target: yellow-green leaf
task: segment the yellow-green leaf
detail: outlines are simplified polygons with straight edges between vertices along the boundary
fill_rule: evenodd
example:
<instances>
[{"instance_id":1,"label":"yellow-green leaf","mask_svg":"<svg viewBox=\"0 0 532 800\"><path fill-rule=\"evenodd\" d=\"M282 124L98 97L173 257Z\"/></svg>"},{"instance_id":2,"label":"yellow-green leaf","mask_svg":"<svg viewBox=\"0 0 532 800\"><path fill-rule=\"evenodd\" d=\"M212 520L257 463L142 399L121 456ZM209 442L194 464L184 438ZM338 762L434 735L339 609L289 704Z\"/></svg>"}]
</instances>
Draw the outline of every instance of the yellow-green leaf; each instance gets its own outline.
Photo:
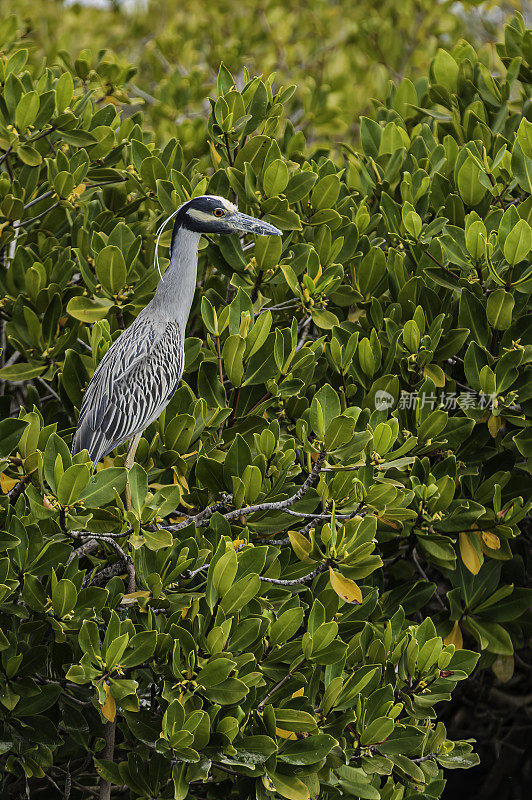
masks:
<instances>
[{"instance_id":1,"label":"yellow-green leaf","mask_svg":"<svg viewBox=\"0 0 532 800\"><path fill-rule=\"evenodd\" d=\"M312 544L303 534L298 531L289 531L288 534L293 549L298 558L302 561L307 563L315 561L309 557L312 549Z\"/></svg>"},{"instance_id":2,"label":"yellow-green leaf","mask_svg":"<svg viewBox=\"0 0 532 800\"><path fill-rule=\"evenodd\" d=\"M116 704L115 700L110 691L110 686L106 683L104 686L106 697L105 701L101 707L102 715L110 722L114 722L116 715Z\"/></svg>"},{"instance_id":3,"label":"yellow-green leaf","mask_svg":"<svg viewBox=\"0 0 532 800\"><path fill-rule=\"evenodd\" d=\"M285 774L270 772L262 778L264 786L271 792L275 792L288 800L310 800L310 793L308 787L298 778L294 776Z\"/></svg>"},{"instance_id":4,"label":"yellow-green leaf","mask_svg":"<svg viewBox=\"0 0 532 800\"><path fill-rule=\"evenodd\" d=\"M463 562L466 567L472 574L477 575L482 564L480 548L481 547L477 546L478 542L473 543L473 536L465 532L461 532L459 535L459 540L460 554Z\"/></svg>"},{"instance_id":5,"label":"yellow-green leaf","mask_svg":"<svg viewBox=\"0 0 532 800\"><path fill-rule=\"evenodd\" d=\"M460 627L458 621L455 621L450 633L444 638L444 644L447 645L453 644L457 650L463 648L463 639Z\"/></svg>"},{"instance_id":6,"label":"yellow-green leaf","mask_svg":"<svg viewBox=\"0 0 532 800\"><path fill-rule=\"evenodd\" d=\"M362 593L358 585L352 580L344 576L330 567L330 582L333 589L345 602L361 604L362 602Z\"/></svg>"}]
</instances>

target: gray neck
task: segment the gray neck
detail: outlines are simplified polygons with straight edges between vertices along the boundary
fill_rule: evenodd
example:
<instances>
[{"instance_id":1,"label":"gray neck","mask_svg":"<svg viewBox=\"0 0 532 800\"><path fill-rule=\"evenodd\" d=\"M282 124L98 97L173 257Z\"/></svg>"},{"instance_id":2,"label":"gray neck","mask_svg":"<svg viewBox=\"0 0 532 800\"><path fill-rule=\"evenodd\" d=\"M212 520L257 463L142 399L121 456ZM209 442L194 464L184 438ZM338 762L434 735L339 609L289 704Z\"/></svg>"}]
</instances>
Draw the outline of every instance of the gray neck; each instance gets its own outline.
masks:
<instances>
[{"instance_id":1,"label":"gray neck","mask_svg":"<svg viewBox=\"0 0 532 800\"><path fill-rule=\"evenodd\" d=\"M183 335L184 333L196 287L197 267L197 250L200 237L199 233L179 227L174 236L169 266L158 285L155 295L151 303L151 308L176 320Z\"/></svg>"}]
</instances>

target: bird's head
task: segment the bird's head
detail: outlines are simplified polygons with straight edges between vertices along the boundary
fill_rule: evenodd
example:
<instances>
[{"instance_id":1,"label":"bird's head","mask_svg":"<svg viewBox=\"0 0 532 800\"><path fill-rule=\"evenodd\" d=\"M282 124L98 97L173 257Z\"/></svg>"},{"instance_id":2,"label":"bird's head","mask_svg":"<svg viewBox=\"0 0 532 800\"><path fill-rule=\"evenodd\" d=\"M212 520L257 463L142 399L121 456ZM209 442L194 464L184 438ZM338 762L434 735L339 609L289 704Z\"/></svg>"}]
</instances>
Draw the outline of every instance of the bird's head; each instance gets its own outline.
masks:
<instances>
[{"instance_id":1,"label":"bird's head","mask_svg":"<svg viewBox=\"0 0 532 800\"><path fill-rule=\"evenodd\" d=\"M204 195L192 199L180 207L176 214L175 226L180 227L200 233L211 234L228 234L238 232L248 232L258 235L281 235L281 231L271 224L239 212L237 207L223 197L211 195Z\"/></svg>"}]
</instances>

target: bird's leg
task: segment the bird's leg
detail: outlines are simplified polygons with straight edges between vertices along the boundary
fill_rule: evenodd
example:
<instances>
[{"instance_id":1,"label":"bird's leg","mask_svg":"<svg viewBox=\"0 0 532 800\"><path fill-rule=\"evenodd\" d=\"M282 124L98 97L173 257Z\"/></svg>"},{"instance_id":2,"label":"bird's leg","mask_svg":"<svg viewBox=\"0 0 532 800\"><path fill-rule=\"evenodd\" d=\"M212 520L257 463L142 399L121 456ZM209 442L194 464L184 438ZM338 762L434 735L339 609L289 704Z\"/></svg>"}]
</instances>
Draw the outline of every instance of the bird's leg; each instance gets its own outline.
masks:
<instances>
[{"instance_id":1,"label":"bird's leg","mask_svg":"<svg viewBox=\"0 0 532 800\"><path fill-rule=\"evenodd\" d=\"M130 441L124 465L128 471L133 467L136 450L142 434L142 430L134 436ZM129 476L125 489L126 511L131 511L131 491L129 483Z\"/></svg>"}]
</instances>

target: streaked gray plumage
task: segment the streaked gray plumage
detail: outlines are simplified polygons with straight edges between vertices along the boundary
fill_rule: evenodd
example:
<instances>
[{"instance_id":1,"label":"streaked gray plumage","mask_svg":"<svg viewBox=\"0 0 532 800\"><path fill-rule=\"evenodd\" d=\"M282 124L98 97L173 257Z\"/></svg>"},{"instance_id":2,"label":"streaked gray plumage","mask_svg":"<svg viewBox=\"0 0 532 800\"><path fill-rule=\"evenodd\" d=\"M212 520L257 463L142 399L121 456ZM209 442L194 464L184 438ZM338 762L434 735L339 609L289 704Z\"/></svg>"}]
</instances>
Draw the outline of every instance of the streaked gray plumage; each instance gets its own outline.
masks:
<instances>
[{"instance_id":1,"label":"streaked gray plumage","mask_svg":"<svg viewBox=\"0 0 532 800\"><path fill-rule=\"evenodd\" d=\"M182 337L177 322L170 320L166 321L151 320L144 309L135 321L111 347L95 372L83 399L78 425L73 445L73 453L86 448L95 464L120 444L145 428L160 415L178 385L183 369L183 352Z\"/></svg>"},{"instance_id":2,"label":"streaked gray plumage","mask_svg":"<svg viewBox=\"0 0 532 800\"><path fill-rule=\"evenodd\" d=\"M78 425L73 441L72 454L87 449L94 466L117 446L137 435L159 416L178 387L184 364L184 333L195 290L197 263L197 248L201 233L229 233L233 231L248 231L265 235L279 235L280 231L268 224L242 214L227 200L213 196L203 196L188 202L173 213L176 218L173 231L169 266L158 286L154 297L129 328L122 333L109 349L95 371L83 398Z\"/></svg>"}]
</instances>

